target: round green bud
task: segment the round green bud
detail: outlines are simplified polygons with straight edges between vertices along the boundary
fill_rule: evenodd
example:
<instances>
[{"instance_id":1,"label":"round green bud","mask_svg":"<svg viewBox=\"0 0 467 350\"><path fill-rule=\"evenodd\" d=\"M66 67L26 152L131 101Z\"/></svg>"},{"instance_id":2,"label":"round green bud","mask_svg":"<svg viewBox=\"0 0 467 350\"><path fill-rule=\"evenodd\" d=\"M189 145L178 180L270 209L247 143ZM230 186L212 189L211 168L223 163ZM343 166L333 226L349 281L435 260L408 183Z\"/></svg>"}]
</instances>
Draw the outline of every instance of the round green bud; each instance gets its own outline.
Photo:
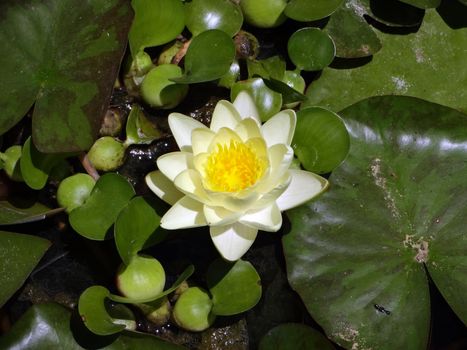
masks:
<instances>
[{"instance_id":1,"label":"round green bud","mask_svg":"<svg viewBox=\"0 0 467 350\"><path fill-rule=\"evenodd\" d=\"M163 64L158 66L157 66L148 72L141 84L140 89L141 96L145 102L149 104L150 106L165 109L171 109L178 105L185 97L188 91L188 85L184 84L178 84L168 79L180 77L182 76L182 71L179 66L172 64Z\"/></svg>"},{"instance_id":2,"label":"round green bud","mask_svg":"<svg viewBox=\"0 0 467 350\"><path fill-rule=\"evenodd\" d=\"M151 256L145 255L135 255L132 259L129 265L121 265L117 273L117 287L124 296L135 299L147 299L155 296L161 293L164 289L166 277L164 269L158 260Z\"/></svg>"},{"instance_id":3,"label":"round green bud","mask_svg":"<svg viewBox=\"0 0 467 350\"><path fill-rule=\"evenodd\" d=\"M7 175L11 180L16 181L23 181L20 168L19 160L21 156L22 152L22 146L18 145L15 145L8 148L4 153L0 154L0 157L3 162L3 167Z\"/></svg>"},{"instance_id":4,"label":"round green bud","mask_svg":"<svg viewBox=\"0 0 467 350\"><path fill-rule=\"evenodd\" d=\"M90 175L82 173L78 173L64 179L64 180L60 182L57 192L57 201L60 207L65 208L66 212L70 213L74 209L82 205L86 201L90 194L95 184L95 181Z\"/></svg>"},{"instance_id":5,"label":"round green bud","mask_svg":"<svg viewBox=\"0 0 467 350\"><path fill-rule=\"evenodd\" d=\"M263 28L270 28L278 26L286 20L286 17L283 12L287 4L287 0L242 0L240 4L244 17L245 21L252 26Z\"/></svg>"},{"instance_id":6,"label":"round green bud","mask_svg":"<svg viewBox=\"0 0 467 350\"><path fill-rule=\"evenodd\" d=\"M198 287L190 287L182 293L176 302L173 312L173 316L176 323L180 327L190 331L202 331L208 328L215 321L215 315L211 313L212 305L213 305L209 295L206 291Z\"/></svg>"},{"instance_id":7,"label":"round green bud","mask_svg":"<svg viewBox=\"0 0 467 350\"><path fill-rule=\"evenodd\" d=\"M100 171L112 171L116 169L122 165L124 160L125 152L125 145L121 142L109 136L105 136L98 139L93 145L89 151L87 155L89 160L96 169Z\"/></svg>"}]
</instances>

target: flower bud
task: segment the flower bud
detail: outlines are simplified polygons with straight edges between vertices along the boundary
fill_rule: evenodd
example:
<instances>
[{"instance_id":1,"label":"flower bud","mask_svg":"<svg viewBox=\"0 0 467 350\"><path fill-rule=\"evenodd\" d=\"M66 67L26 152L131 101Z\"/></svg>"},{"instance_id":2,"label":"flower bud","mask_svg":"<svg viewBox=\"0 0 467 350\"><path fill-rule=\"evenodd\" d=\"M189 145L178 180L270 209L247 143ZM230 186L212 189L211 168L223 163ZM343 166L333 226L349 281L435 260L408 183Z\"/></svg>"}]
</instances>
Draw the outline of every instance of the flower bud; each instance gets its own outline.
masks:
<instances>
[{"instance_id":1,"label":"flower bud","mask_svg":"<svg viewBox=\"0 0 467 350\"><path fill-rule=\"evenodd\" d=\"M90 175L82 173L77 173L61 181L57 191L57 199L59 206L65 208L66 212L69 213L74 209L82 205L90 195L91 192L95 184L95 181Z\"/></svg>"},{"instance_id":2,"label":"flower bud","mask_svg":"<svg viewBox=\"0 0 467 350\"><path fill-rule=\"evenodd\" d=\"M123 143L109 136L105 136L98 139L93 145L89 151L87 155L89 160L96 169L100 171L112 171L116 169L122 165L124 160L125 152L125 147Z\"/></svg>"},{"instance_id":3,"label":"flower bud","mask_svg":"<svg viewBox=\"0 0 467 350\"><path fill-rule=\"evenodd\" d=\"M215 315L211 313L212 306L212 302L207 292L198 287L190 287L181 294L176 303L173 312L174 319L177 325L187 330L194 331L202 331L208 328L215 320Z\"/></svg>"}]
</instances>

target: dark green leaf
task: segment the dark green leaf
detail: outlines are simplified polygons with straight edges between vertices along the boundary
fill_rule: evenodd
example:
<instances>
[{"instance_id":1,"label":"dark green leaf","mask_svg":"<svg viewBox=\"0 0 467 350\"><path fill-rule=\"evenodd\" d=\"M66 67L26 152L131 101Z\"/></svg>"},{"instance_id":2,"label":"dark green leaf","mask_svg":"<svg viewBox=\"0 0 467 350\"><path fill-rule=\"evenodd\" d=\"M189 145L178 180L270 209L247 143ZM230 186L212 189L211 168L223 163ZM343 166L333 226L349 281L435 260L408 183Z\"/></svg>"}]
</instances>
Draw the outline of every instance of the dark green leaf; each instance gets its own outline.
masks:
<instances>
[{"instance_id":1,"label":"dark green leaf","mask_svg":"<svg viewBox=\"0 0 467 350\"><path fill-rule=\"evenodd\" d=\"M328 339L319 332L303 324L289 323L287 324L282 324L270 330L261 340L259 346L259 350L268 350L272 349L279 350L333 350L335 348Z\"/></svg>"},{"instance_id":2,"label":"dark green leaf","mask_svg":"<svg viewBox=\"0 0 467 350\"><path fill-rule=\"evenodd\" d=\"M272 90L282 94L282 98L283 104L294 103L292 102L303 101L307 99L306 95L302 94L285 83L281 81L272 78L268 79L263 78L263 81L266 86Z\"/></svg>"},{"instance_id":3,"label":"dark green leaf","mask_svg":"<svg viewBox=\"0 0 467 350\"><path fill-rule=\"evenodd\" d=\"M355 6L341 6L330 18L325 30L334 41L336 48L336 56L347 58L355 58L373 55L381 49L381 42L376 34L364 19L361 8Z\"/></svg>"},{"instance_id":4,"label":"dark green leaf","mask_svg":"<svg viewBox=\"0 0 467 350\"><path fill-rule=\"evenodd\" d=\"M169 42L177 37L182 31L185 25L185 15L183 5L180 0L132 0L131 4L135 12L135 16L129 34L129 41L131 52L133 57L140 51L147 47L158 46Z\"/></svg>"},{"instance_id":5,"label":"dark green leaf","mask_svg":"<svg viewBox=\"0 0 467 350\"><path fill-rule=\"evenodd\" d=\"M125 264L128 265L134 255L144 248L150 241L154 241L153 235L155 234L160 222L160 218L151 204L144 197L134 197L120 213L115 223L114 230L115 242L120 256Z\"/></svg>"},{"instance_id":6,"label":"dark green leaf","mask_svg":"<svg viewBox=\"0 0 467 350\"><path fill-rule=\"evenodd\" d=\"M371 62L361 67L350 69L336 69L328 68L324 69L319 79L313 82L307 91L308 100L301 107L319 105L337 111L368 97L376 95L404 95L417 97L467 112L467 78L467 53L464 49L467 45L467 28L453 30L448 27L434 10L427 10L423 23L417 33L405 35L378 34L382 41L383 47L373 58ZM446 60L446 53L449 53L449 65Z\"/></svg>"},{"instance_id":7,"label":"dark green leaf","mask_svg":"<svg viewBox=\"0 0 467 350\"><path fill-rule=\"evenodd\" d=\"M239 5L230 0L194 0L184 3L186 11L186 25L194 37L204 31L212 29L218 29L223 31L232 37L240 30L243 22L243 16Z\"/></svg>"},{"instance_id":8,"label":"dark green leaf","mask_svg":"<svg viewBox=\"0 0 467 350\"><path fill-rule=\"evenodd\" d=\"M345 158L349 149L349 136L346 128L341 118L336 114L330 111L320 107L312 107L301 110L297 114L297 125L293 140L293 147L296 155L306 170L321 174L330 172L336 168Z\"/></svg>"},{"instance_id":9,"label":"dark green leaf","mask_svg":"<svg viewBox=\"0 0 467 350\"><path fill-rule=\"evenodd\" d=\"M40 203L32 201L19 199L7 200L0 201L0 225L10 225L26 223L42 220L48 216L63 211L63 208L51 209Z\"/></svg>"},{"instance_id":10,"label":"dark green leaf","mask_svg":"<svg viewBox=\"0 0 467 350\"><path fill-rule=\"evenodd\" d=\"M42 257L50 245L50 242L42 238L29 235L0 231L0 279L2 286L0 289L0 308L9 299L17 289L21 286Z\"/></svg>"},{"instance_id":11,"label":"dark green leaf","mask_svg":"<svg viewBox=\"0 0 467 350\"><path fill-rule=\"evenodd\" d=\"M266 59L260 60L247 60L248 76L249 78L253 78L258 75L264 78L272 78L278 80L282 80L284 76L286 69L286 63L284 59L279 56L273 56Z\"/></svg>"},{"instance_id":12,"label":"dark green leaf","mask_svg":"<svg viewBox=\"0 0 467 350\"><path fill-rule=\"evenodd\" d=\"M147 144L151 142L162 135L160 132L148 119L141 108L138 104L134 104L131 109L126 124L126 138L125 143L126 145L135 144Z\"/></svg>"},{"instance_id":13,"label":"dark green leaf","mask_svg":"<svg viewBox=\"0 0 467 350\"><path fill-rule=\"evenodd\" d=\"M135 193L133 188L126 179L119 175L114 173L108 173L99 178L94 187L90 196L83 205L71 211L69 218L70 223L74 230L85 237L95 240L104 240L108 231L115 221L122 209L126 207L128 203Z\"/></svg>"},{"instance_id":14,"label":"dark green leaf","mask_svg":"<svg viewBox=\"0 0 467 350\"><path fill-rule=\"evenodd\" d=\"M0 5L0 43L4 54L0 55L0 104L2 111L0 118L0 135L18 122L35 103L32 125L34 142L41 152L66 152L84 150L90 147L96 136L100 126L100 121L106 108L124 49L127 32L131 19L131 10L127 0L92 0L84 2L79 0L26 0L21 2L11 1L2 1Z\"/></svg>"},{"instance_id":15,"label":"dark green leaf","mask_svg":"<svg viewBox=\"0 0 467 350\"><path fill-rule=\"evenodd\" d=\"M235 47L233 41L230 36L221 30L214 29L205 31L192 39L185 56L185 71L183 77L172 79L174 82L186 84L204 82L214 80L220 78L229 71L230 67L235 57Z\"/></svg>"},{"instance_id":16,"label":"dark green leaf","mask_svg":"<svg viewBox=\"0 0 467 350\"><path fill-rule=\"evenodd\" d=\"M0 348L7 350L46 350L53 349L82 350L83 348L113 350L151 349L164 350L182 350L186 348L177 345L168 343L162 340L152 336L140 333L124 333L118 336L102 337L85 334L85 330L79 329L75 326L76 322L70 316L70 312L62 306L50 303L32 306L13 327L10 332L0 337ZM81 340L79 345L75 339Z\"/></svg>"},{"instance_id":17,"label":"dark green leaf","mask_svg":"<svg viewBox=\"0 0 467 350\"><path fill-rule=\"evenodd\" d=\"M335 52L335 46L333 41L328 34L317 28L303 28L293 33L289 39L287 48L290 59L299 69L309 71L321 70L330 64L334 58Z\"/></svg>"},{"instance_id":18,"label":"dark green leaf","mask_svg":"<svg viewBox=\"0 0 467 350\"><path fill-rule=\"evenodd\" d=\"M211 264L206 274L208 288L212 296L213 307L212 314L225 316L234 315L249 310L257 304L261 297L262 292L261 281L257 272L250 262L239 260L233 263L218 259Z\"/></svg>"},{"instance_id":19,"label":"dark green leaf","mask_svg":"<svg viewBox=\"0 0 467 350\"><path fill-rule=\"evenodd\" d=\"M173 284L170 288L161 293L156 296L152 297L148 299L136 299L124 297L118 295L110 294L108 298L116 302L122 303L141 304L151 302L160 299L176 290L179 286L193 274L195 266L191 265L186 268Z\"/></svg>"},{"instance_id":20,"label":"dark green leaf","mask_svg":"<svg viewBox=\"0 0 467 350\"><path fill-rule=\"evenodd\" d=\"M402 2L422 9L435 8L439 6L441 2L441 0L399 0Z\"/></svg>"},{"instance_id":21,"label":"dark green leaf","mask_svg":"<svg viewBox=\"0 0 467 350\"><path fill-rule=\"evenodd\" d=\"M298 21L312 21L321 19L328 16L341 6L343 0L315 0L311 1L307 0L291 0L287 5L284 11L285 15L288 17Z\"/></svg>"},{"instance_id":22,"label":"dark green leaf","mask_svg":"<svg viewBox=\"0 0 467 350\"><path fill-rule=\"evenodd\" d=\"M464 176L467 172L467 117L454 110L414 98L393 96L370 98L341 112L351 138L351 147L347 160L330 175L331 189L322 195L318 200L288 212L292 228L283 241L290 283L301 296L314 319L322 326L329 337L345 348L406 349L426 349L429 331L430 312L429 291L425 266L439 289L453 309L463 321L467 323L467 306L465 297L467 266L467 236L465 232L467 224L467 186Z\"/></svg>"}]
</instances>

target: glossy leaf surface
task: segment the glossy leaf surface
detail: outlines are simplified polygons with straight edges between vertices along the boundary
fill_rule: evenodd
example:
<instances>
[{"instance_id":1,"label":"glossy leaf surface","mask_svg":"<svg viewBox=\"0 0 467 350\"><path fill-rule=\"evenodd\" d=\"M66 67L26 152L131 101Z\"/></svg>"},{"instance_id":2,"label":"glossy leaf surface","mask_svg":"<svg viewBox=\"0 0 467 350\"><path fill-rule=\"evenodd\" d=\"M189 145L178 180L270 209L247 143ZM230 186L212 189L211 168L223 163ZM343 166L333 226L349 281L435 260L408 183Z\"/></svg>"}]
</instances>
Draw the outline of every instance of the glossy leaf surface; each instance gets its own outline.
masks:
<instances>
[{"instance_id":1,"label":"glossy leaf surface","mask_svg":"<svg viewBox=\"0 0 467 350\"><path fill-rule=\"evenodd\" d=\"M413 96L467 112L467 90L463 88L467 85L467 53L464 48L467 47L467 28L452 30L434 10L427 10L423 23L418 32L406 35L394 35L378 32L383 47L368 64L356 68L346 69L338 69L328 68L324 69L320 78L311 84L307 92L308 100L302 107L318 105L337 111L365 98L376 95L386 95L391 94ZM450 57L447 65L446 57Z\"/></svg>"},{"instance_id":2,"label":"glossy leaf surface","mask_svg":"<svg viewBox=\"0 0 467 350\"><path fill-rule=\"evenodd\" d=\"M151 241L151 237L155 234L160 222L160 218L151 204L144 197L134 197L120 213L115 223L114 230L115 242L120 256L125 264L128 265L131 259Z\"/></svg>"},{"instance_id":3,"label":"glossy leaf surface","mask_svg":"<svg viewBox=\"0 0 467 350\"><path fill-rule=\"evenodd\" d=\"M213 307L211 312L217 315L221 315L225 316L234 315L248 310L255 306L261 298L262 290L260 277L251 263L247 261L239 260L233 263L218 259L211 264L207 272L207 284L212 297Z\"/></svg>"},{"instance_id":4,"label":"glossy leaf surface","mask_svg":"<svg viewBox=\"0 0 467 350\"><path fill-rule=\"evenodd\" d=\"M172 80L178 83L189 84L210 81L220 78L229 71L230 67L235 57L235 47L233 41L228 34L220 30L215 29L206 31L193 38L188 48L185 58L185 69L184 76Z\"/></svg>"},{"instance_id":5,"label":"glossy leaf surface","mask_svg":"<svg viewBox=\"0 0 467 350\"><path fill-rule=\"evenodd\" d=\"M63 211L63 208L51 209L40 203L32 201L14 199L16 200L4 200L0 201L0 225L10 225L26 223L42 220L48 216Z\"/></svg>"},{"instance_id":6,"label":"glossy leaf surface","mask_svg":"<svg viewBox=\"0 0 467 350\"><path fill-rule=\"evenodd\" d=\"M114 223L120 212L128 203L135 193L133 188L126 179L119 175L114 173L108 173L99 178L94 187L89 197L83 205L71 211L69 218L70 223L73 229L85 237L95 240L105 240L107 232Z\"/></svg>"},{"instance_id":7,"label":"glossy leaf surface","mask_svg":"<svg viewBox=\"0 0 467 350\"><path fill-rule=\"evenodd\" d=\"M350 144L348 132L341 118L336 114L330 111L320 107L310 107L297 112L297 125L292 144L294 149L295 154L306 170L320 174L328 173L335 169L344 159L348 152Z\"/></svg>"},{"instance_id":8,"label":"glossy leaf surface","mask_svg":"<svg viewBox=\"0 0 467 350\"><path fill-rule=\"evenodd\" d=\"M129 2L122 0L90 0L85 2L78 0L29 0L21 2L11 1L2 1L0 5L0 42L4 53L0 58L0 104L2 111L0 118L0 135L18 122L35 103L32 124L34 142L41 152L66 152L84 150L90 147L96 137L102 117L107 105L125 45L127 32L132 17Z\"/></svg>"},{"instance_id":9,"label":"glossy leaf surface","mask_svg":"<svg viewBox=\"0 0 467 350\"><path fill-rule=\"evenodd\" d=\"M426 266L437 287L460 318L467 322L467 307L465 298L467 265L467 238L466 231L467 185L464 178L467 168L467 116L451 109L410 97L374 97L340 112L351 135L351 148L346 160L329 178L332 188L315 201L288 212L292 229L283 240L290 284L301 296L308 310L330 338L343 347L390 349L401 348L426 349L429 334L430 306Z\"/></svg>"},{"instance_id":10,"label":"glossy leaf surface","mask_svg":"<svg viewBox=\"0 0 467 350\"><path fill-rule=\"evenodd\" d=\"M282 350L333 350L335 348L328 339L319 332L310 327L303 324L291 323L282 324L270 330L261 340L259 346L259 350L267 350L271 349Z\"/></svg>"},{"instance_id":11,"label":"glossy leaf surface","mask_svg":"<svg viewBox=\"0 0 467 350\"><path fill-rule=\"evenodd\" d=\"M298 21L312 21L321 19L328 16L341 6L343 0L315 0L311 1L307 0L291 0L287 5L284 11L285 15L288 17Z\"/></svg>"},{"instance_id":12,"label":"glossy leaf surface","mask_svg":"<svg viewBox=\"0 0 467 350\"><path fill-rule=\"evenodd\" d=\"M8 333L0 337L0 349L31 350L66 349L69 350L81 350L84 348L98 348L108 350L148 349L173 350L182 350L186 348L177 345L168 343L158 338L140 333L128 333L113 337L101 337L88 334L83 330L76 327L69 311L61 305L49 303L36 305L30 308ZM79 338L80 343L78 343L75 337Z\"/></svg>"},{"instance_id":13,"label":"glossy leaf surface","mask_svg":"<svg viewBox=\"0 0 467 350\"><path fill-rule=\"evenodd\" d=\"M19 289L34 268L40 260L50 245L49 241L42 238L29 235L0 231L0 280L2 284L2 288L0 288L0 307Z\"/></svg>"},{"instance_id":14,"label":"glossy leaf surface","mask_svg":"<svg viewBox=\"0 0 467 350\"><path fill-rule=\"evenodd\" d=\"M288 42L287 49L290 59L299 69L309 71L315 71L320 70L329 65L334 58L336 50L333 41L327 33L317 28L313 28L303 28L293 33Z\"/></svg>"},{"instance_id":15,"label":"glossy leaf surface","mask_svg":"<svg viewBox=\"0 0 467 350\"><path fill-rule=\"evenodd\" d=\"M185 20L183 4L180 0L132 0L131 4L135 13L135 16L129 34L129 44L133 57L141 50L147 47L158 46L169 42L177 37L182 31L185 25Z\"/></svg>"},{"instance_id":16,"label":"glossy leaf surface","mask_svg":"<svg viewBox=\"0 0 467 350\"><path fill-rule=\"evenodd\" d=\"M186 25L190 32L195 36L206 30L214 29L218 29L223 31L232 37L240 30L243 22L243 16L239 5L230 0L193 0L185 3Z\"/></svg>"}]
</instances>

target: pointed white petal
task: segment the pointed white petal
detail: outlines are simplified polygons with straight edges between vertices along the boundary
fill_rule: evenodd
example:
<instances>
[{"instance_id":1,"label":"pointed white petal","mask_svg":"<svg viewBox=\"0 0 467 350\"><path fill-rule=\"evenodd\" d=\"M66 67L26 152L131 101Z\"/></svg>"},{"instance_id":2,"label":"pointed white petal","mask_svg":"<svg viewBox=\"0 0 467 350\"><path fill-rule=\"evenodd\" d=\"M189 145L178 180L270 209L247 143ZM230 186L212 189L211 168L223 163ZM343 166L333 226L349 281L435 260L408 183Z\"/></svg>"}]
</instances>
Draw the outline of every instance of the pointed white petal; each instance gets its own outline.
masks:
<instances>
[{"instance_id":1,"label":"pointed white petal","mask_svg":"<svg viewBox=\"0 0 467 350\"><path fill-rule=\"evenodd\" d=\"M192 135L191 141L193 154L195 156L199 154L200 153L207 152L208 148L215 136L215 133L211 130L207 128L202 128L204 129L197 129L193 130Z\"/></svg>"},{"instance_id":2,"label":"pointed white petal","mask_svg":"<svg viewBox=\"0 0 467 350\"><path fill-rule=\"evenodd\" d=\"M313 173L302 170L293 170L289 170L292 177L290 184L283 194L276 201L278 206L281 211L287 210L300 205L310 200L321 193L326 190L329 184L327 180Z\"/></svg>"},{"instance_id":3,"label":"pointed white petal","mask_svg":"<svg viewBox=\"0 0 467 350\"><path fill-rule=\"evenodd\" d=\"M275 232L279 230L282 225L282 215L277 205L274 201L272 204L262 209L250 212L240 218L239 222L250 227L265 231L271 232Z\"/></svg>"},{"instance_id":4,"label":"pointed white petal","mask_svg":"<svg viewBox=\"0 0 467 350\"><path fill-rule=\"evenodd\" d=\"M159 170L168 178L173 181L178 174L189 168L193 168L193 157L191 153L185 152L172 152L160 156L157 160L157 165Z\"/></svg>"},{"instance_id":5,"label":"pointed white petal","mask_svg":"<svg viewBox=\"0 0 467 350\"><path fill-rule=\"evenodd\" d=\"M219 131L221 128L225 127L229 128L233 130L236 126L241 120L240 115L237 110L232 103L225 100L222 100L217 103L212 116L210 127L211 130L215 132Z\"/></svg>"},{"instance_id":6,"label":"pointed white petal","mask_svg":"<svg viewBox=\"0 0 467 350\"><path fill-rule=\"evenodd\" d=\"M241 91L234 100L233 104L240 115L242 119L251 118L255 120L258 125L262 124L261 123L258 110L253 99L250 94L245 91Z\"/></svg>"},{"instance_id":7,"label":"pointed white petal","mask_svg":"<svg viewBox=\"0 0 467 350\"><path fill-rule=\"evenodd\" d=\"M160 227L170 230L203 226L207 225L203 212L203 205L199 202L187 196L184 196L171 207L165 214L161 219Z\"/></svg>"},{"instance_id":8,"label":"pointed white petal","mask_svg":"<svg viewBox=\"0 0 467 350\"><path fill-rule=\"evenodd\" d=\"M252 245L257 235L258 230L246 226L239 223L232 224L234 225L220 226L211 226L210 231L211 237L215 246L223 258L230 261L235 261L241 258Z\"/></svg>"},{"instance_id":9,"label":"pointed white petal","mask_svg":"<svg viewBox=\"0 0 467 350\"><path fill-rule=\"evenodd\" d=\"M293 152L292 148L284 144L275 144L268 149L269 161L270 167L269 172L262 183L258 185L257 190L262 193L266 193L270 191L274 188L278 186L279 181L283 178L285 173L289 169L293 159Z\"/></svg>"},{"instance_id":10,"label":"pointed white petal","mask_svg":"<svg viewBox=\"0 0 467 350\"><path fill-rule=\"evenodd\" d=\"M166 202L171 205L175 204L176 202L184 196L184 194L178 190L177 190L172 181L165 176L162 172L157 170L149 173L146 175L145 179L148 186L157 196Z\"/></svg>"},{"instance_id":11,"label":"pointed white petal","mask_svg":"<svg viewBox=\"0 0 467 350\"><path fill-rule=\"evenodd\" d=\"M262 133L268 147L270 147L278 143L290 145L292 140L295 129L296 123L296 113L292 110L289 109L281 111L275 115L264 124L261 128Z\"/></svg>"},{"instance_id":12,"label":"pointed white petal","mask_svg":"<svg viewBox=\"0 0 467 350\"><path fill-rule=\"evenodd\" d=\"M191 117L178 113L171 113L168 118L169 125L173 135L181 151L192 152L191 143L191 135L193 130L199 128L207 128L205 125Z\"/></svg>"},{"instance_id":13,"label":"pointed white petal","mask_svg":"<svg viewBox=\"0 0 467 350\"><path fill-rule=\"evenodd\" d=\"M223 226L232 224L237 221L241 214L242 213L233 212L226 209L222 207L216 207L205 205L204 208L204 214L208 225L213 226Z\"/></svg>"},{"instance_id":14,"label":"pointed white petal","mask_svg":"<svg viewBox=\"0 0 467 350\"><path fill-rule=\"evenodd\" d=\"M188 169L177 176L174 181L174 184L177 189L189 196L203 203L207 202L207 194L202 183L201 177L197 171L190 169Z\"/></svg>"},{"instance_id":15,"label":"pointed white petal","mask_svg":"<svg viewBox=\"0 0 467 350\"><path fill-rule=\"evenodd\" d=\"M262 135L259 127L256 121L251 118L250 118L242 120L242 121L236 126L235 131L240 137L243 141L244 142L248 141L249 139L256 138L262 138Z\"/></svg>"}]
</instances>

